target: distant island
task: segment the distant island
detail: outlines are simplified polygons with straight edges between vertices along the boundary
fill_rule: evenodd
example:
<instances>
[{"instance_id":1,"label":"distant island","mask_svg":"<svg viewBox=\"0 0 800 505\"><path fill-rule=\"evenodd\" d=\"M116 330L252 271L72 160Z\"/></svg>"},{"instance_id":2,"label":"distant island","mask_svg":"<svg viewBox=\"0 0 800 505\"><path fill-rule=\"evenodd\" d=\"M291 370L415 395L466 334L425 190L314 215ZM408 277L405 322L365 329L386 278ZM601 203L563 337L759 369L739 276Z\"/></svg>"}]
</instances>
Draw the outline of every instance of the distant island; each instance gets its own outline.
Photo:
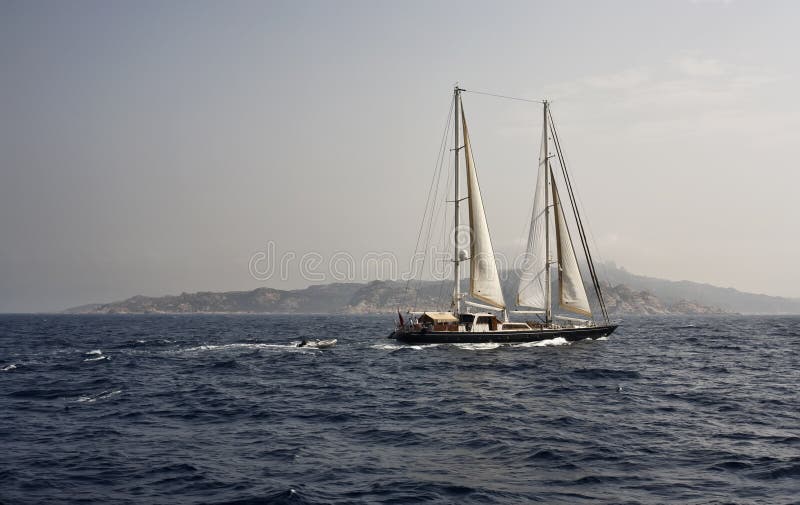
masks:
<instances>
[{"instance_id":1,"label":"distant island","mask_svg":"<svg viewBox=\"0 0 800 505\"><path fill-rule=\"evenodd\" d=\"M399 281L374 281L366 283L334 283L293 290L282 290L265 287L247 291L182 293L178 295L156 297L136 296L122 301L84 305L65 310L68 313L93 314L211 313L344 313L357 314L394 312L398 307L405 308L410 307L447 309L449 284L433 281L412 282L408 285ZM612 264L605 264L605 273L610 282L605 284L604 293L610 313L618 315L758 313L767 314L800 313L800 300L741 292L731 288L724 288L687 281L669 281L632 274ZM503 285L507 300L513 299L517 280L515 275L509 274Z\"/></svg>"},{"instance_id":2,"label":"distant island","mask_svg":"<svg viewBox=\"0 0 800 505\"><path fill-rule=\"evenodd\" d=\"M439 296L441 282L424 282L420 289L409 288L406 292L406 282L388 281L373 281L368 283L337 283L313 286L298 290L282 290L267 288L260 288L249 291L184 293L179 295L156 297L136 296L122 301L103 304L93 304L67 309L69 313L121 314L182 313L343 313L358 314L395 312L398 307L407 307L411 304L421 308L433 308L445 310L446 288L443 297ZM645 291L635 291L624 285L606 287L605 295L610 311L616 314L702 314L725 313L723 309L707 306L687 300L668 303Z\"/></svg>"}]
</instances>

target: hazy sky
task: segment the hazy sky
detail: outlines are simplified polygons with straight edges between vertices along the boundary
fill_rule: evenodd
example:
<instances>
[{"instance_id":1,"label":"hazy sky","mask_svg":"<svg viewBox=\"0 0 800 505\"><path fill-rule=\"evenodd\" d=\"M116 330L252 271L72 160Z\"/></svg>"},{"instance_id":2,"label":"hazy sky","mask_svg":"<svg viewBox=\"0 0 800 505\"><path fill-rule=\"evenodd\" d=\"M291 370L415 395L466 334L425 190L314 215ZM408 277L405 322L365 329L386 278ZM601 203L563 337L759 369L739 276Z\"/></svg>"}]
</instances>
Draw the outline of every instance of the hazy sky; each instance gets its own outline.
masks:
<instances>
[{"instance_id":1,"label":"hazy sky","mask_svg":"<svg viewBox=\"0 0 800 505\"><path fill-rule=\"evenodd\" d=\"M473 89L551 100L575 181L601 256L639 274L698 281L771 294L800 297L800 236L797 232L800 204L800 57L800 3L720 1L608 2L164 2L0 1L0 311L55 310L82 303L190 291L306 286L302 278L254 280L247 269L251 256L273 240L278 251L317 252L326 260L339 250L359 256L371 251L411 256L454 83ZM513 250L524 237L535 177L541 111L533 105L465 94L485 205L497 250Z\"/></svg>"}]
</instances>

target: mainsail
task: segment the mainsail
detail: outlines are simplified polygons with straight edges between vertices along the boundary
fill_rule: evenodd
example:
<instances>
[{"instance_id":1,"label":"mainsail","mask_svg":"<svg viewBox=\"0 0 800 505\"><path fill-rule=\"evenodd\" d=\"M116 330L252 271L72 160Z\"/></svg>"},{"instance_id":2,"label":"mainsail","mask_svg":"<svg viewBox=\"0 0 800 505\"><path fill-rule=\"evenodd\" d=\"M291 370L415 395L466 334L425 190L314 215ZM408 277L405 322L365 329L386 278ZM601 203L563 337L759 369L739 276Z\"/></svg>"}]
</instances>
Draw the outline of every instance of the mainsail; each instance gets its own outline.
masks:
<instances>
[{"instance_id":1,"label":"mainsail","mask_svg":"<svg viewBox=\"0 0 800 505\"><path fill-rule=\"evenodd\" d=\"M582 278L568 229L556 186L554 183L552 189L554 206L556 239L559 271L560 306L565 309L588 317L592 315Z\"/></svg>"},{"instance_id":2,"label":"mainsail","mask_svg":"<svg viewBox=\"0 0 800 505\"><path fill-rule=\"evenodd\" d=\"M500 309L505 308L505 304L492 246L473 159L466 121L462 105L462 124L466 164L470 230L471 234L470 247L470 295Z\"/></svg>"},{"instance_id":3,"label":"mainsail","mask_svg":"<svg viewBox=\"0 0 800 505\"><path fill-rule=\"evenodd\" d=\"M546 306L547 274L548 262L546 250L547 204L547 162L544 150L546 131L544 129L539 161L539 167L534 198L534 203L527 246L521 273L516 305L545 310Z\"/></svg>"}]
</instances>

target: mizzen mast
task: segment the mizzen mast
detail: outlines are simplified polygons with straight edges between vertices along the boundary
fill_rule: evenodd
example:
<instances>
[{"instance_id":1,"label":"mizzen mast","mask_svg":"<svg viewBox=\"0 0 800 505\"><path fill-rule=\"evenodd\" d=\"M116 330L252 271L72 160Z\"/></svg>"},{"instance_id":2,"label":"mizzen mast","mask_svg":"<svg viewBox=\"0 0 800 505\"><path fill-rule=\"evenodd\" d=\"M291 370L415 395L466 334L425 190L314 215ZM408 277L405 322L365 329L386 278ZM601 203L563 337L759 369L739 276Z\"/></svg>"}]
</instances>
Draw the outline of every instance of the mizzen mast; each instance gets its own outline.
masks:
<instances>
[{"instance_id":1,"label":"mizzen mast","mask_svg":"<svg viewBox=\"0 0 800 505\"><path fill-rule=\"evenodd\" d=\"M550 215L551 174L548 149L548 107L549 103L545 100L543 103L543 146L545 178L545 218L544 220L545 226L545 320L546 324L550 324L552 320L551 268L550 239L549 231Z\"/></svg>"},{"instance_id":2,"label":"mizzen mast","mask_svg":"<svg viewBox=\"0 0 800 505\"><path fill-rule=\"evenodd\" d=\"M454 285L452 305L454 315L460 314L461 310L460 275L460 262L461 262L458 239L460 219L460 212L459 205L460 201L459 186L459 131L458 124L460 104L460 94L462 90L456 85L454 89L454 197L454 229L453 234L454 260Z\"/></svg>"}]
</instances>

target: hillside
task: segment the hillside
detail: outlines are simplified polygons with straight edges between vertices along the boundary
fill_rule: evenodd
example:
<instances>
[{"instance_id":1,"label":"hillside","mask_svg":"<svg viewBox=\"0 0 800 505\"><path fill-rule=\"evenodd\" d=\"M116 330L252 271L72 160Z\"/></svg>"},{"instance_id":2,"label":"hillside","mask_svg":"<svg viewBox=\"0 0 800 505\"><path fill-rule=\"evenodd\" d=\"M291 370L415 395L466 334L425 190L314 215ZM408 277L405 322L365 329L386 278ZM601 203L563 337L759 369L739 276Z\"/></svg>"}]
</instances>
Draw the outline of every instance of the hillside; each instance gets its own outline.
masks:
<instances>
[{"instance_id":1,"label":"hillside","mask_svg":"<svg viewBox=\"0 0 800 505\"><path fill-rule=\"evenodd\" d=\"M800 299L787 298L743 292L732 288L726 288L690 281L672 281L634 274L612 263L605 263L600 270L601 274L613 285L625 285L634 290L645 291L651 293L668 304L675 304L683 300L692 300L707 305L718 307L728 312L735 312L745 314L800 314Z\"/></svg>"},{"instance_id":2,"label":"hillside","mask_svg":"<svg viewBox=\"0 0 800 505\"><path fill-rule=\"evenodd\" d=\"M350 283L341 283L313 286L300 290L280 290L269 288L260 288L250 291L184 293L174 296L153 297L137 296L119 302L86 305L66 310L70 313L121 314L146 313L370 313L393 312L399 308L422 308L447 310L449 306L449 284L429 281L414 283L407 289L405 282L389 281L374 281L366 284ZM623 285L605 287L605 295L610 312L614 314L694 314L721 313L720 309L703 305L687 300L665 301L648 292L635 290ZM514 299L511 291L515 281L511 279L504 284L508 299Z\"/></svg>"}]
</instances>

